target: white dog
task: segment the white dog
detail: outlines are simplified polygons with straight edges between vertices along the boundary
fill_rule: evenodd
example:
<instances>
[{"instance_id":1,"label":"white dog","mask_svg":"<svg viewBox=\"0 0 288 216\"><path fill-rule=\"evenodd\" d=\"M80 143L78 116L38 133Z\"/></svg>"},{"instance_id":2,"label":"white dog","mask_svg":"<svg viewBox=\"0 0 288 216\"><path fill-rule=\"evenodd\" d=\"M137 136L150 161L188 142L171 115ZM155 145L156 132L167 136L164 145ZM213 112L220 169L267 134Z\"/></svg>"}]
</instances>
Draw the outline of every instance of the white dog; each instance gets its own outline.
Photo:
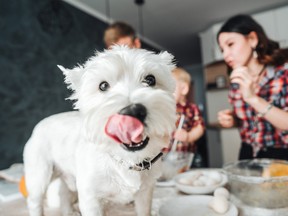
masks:
<instances>
[{"instance_id":1,"label":"white dog","mask_svg":"<svg viewBox=\"0 0 288 216\"><path fill-rule=\"evenodd\" d=\"M67 215L77 215L72 206L76 194L79 204L79 208L82 216L96 216L105 214L103 204L105 200L126 203L134 200L137 215L146 216L150 215L153 189L156 180L161 174L161 149L168 146L170 135L175 126L175 101L173 95L175 85L170 71L174 68L173 56L166 52L158 54L141 49L131 49L121 46L115 46L110 50L106 50L89 59L84 65L70 70L59 67L64 73L65 81L74 92L70 98L75 101L75 106L79 111L70 112L53 115L41 121L35 128L24 149L24 159L26 184L29 196L27 200L30 216L43 216L43 201L47 187L51 180L59 176L63 181L61 197L62 214Z\"/></svg>"}]
</instances>

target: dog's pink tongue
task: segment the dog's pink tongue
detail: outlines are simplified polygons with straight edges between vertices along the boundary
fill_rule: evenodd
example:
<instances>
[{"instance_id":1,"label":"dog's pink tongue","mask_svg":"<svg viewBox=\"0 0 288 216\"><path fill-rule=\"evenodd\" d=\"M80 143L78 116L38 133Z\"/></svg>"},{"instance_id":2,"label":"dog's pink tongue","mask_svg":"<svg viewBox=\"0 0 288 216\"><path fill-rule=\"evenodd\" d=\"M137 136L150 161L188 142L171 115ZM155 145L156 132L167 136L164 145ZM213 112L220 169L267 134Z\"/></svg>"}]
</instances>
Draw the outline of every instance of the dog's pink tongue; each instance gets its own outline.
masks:
<instances>
[{"instance_id":1,"label":"dog's pink tongue","mask_svg":"<svg viewBox=\"0 0 288 216\"><path fill-rule=\"evenodd\" d=\"M144 127L141 121L140 121L136 118L126 115L115 114L110 117L105 127L105 131L107 135L114 139L116 141L120 143L130 144L134 143L138 143L141 142L142 138L142 134L144 130Z\"/></svg>"}]
</instances>

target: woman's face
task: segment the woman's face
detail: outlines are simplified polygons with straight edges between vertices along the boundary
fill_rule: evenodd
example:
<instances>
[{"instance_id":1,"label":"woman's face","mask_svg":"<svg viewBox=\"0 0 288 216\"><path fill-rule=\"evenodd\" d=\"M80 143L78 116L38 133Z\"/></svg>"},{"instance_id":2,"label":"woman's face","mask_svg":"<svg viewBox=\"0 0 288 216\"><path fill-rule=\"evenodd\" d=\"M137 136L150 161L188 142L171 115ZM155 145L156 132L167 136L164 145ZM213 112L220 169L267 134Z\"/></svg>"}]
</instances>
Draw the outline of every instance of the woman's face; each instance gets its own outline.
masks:
<instances>
[{"instance_id":1,"label":"woman's face","mask_svg":"<svg viewBox=\"0 0 288 216\"><path fill-rule=\"evenodd\" d=\"M234 69L240 66L246 66L248 65L250 60L251 60L253 51L251 41L248 36L245 36L239 33L229 32L223 32L219 34L218 42L223 55L224 60L228 65L230 68Z\"/></svg>"}]
</instances>

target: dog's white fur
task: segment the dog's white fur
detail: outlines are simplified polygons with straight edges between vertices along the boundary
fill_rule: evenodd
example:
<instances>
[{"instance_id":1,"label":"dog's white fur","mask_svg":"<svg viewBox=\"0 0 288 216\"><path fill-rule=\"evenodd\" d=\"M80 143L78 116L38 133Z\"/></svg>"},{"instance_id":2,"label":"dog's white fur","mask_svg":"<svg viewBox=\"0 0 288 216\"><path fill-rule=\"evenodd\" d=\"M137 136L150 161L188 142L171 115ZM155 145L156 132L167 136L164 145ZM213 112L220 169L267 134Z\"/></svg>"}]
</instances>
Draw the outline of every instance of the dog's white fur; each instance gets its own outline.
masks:
<instances>
[{"instance_id":1,"label":"dog's white fur","mask_svg":"<svg viewBox=\"0 0 288 216\"><path fill-rule=\"evenodd\" d=\"M43 216L43 201L47 187L50 181L56 177L60 177L63 181L61 196L63 215L77 215L72 208L73 201L78 198L80 211L82 216L96 216L104 214L103 201L107 200L125 203L135 200L135 204L137 215L150 216L153 187L156 180L161 174L161 160L157 161L149 170L142 171L128 170L129 166L137 164L147 158L154 158L169 142L169 136L174 129L175 121L175 103L173 95L175 85L170 71L174 68L172 55L166 52L157 54L141 49L131 49L121 46L116 46L111 49L97 54L91 58L82 66L69 70L59 66L65 76L65 81L74 92L70 99L75 100L75 106L79 111L70 112L53 115L41 121L35 128L24 149L24 158L26 185L29 195L27 200L30 216ZM125 150L116 142L104 133L104 127L109 117L128 105L135 103L139 103L145 106L148 114L145 120L145 126L144 133L150 137L148 145L142 150L133 152ZM147 75L153 75L156 79L156 86L147 86L144 80ZM111 87L103 93L99 89L99 84L103 81L107 81Z\"/></svg>"}]
</instances>

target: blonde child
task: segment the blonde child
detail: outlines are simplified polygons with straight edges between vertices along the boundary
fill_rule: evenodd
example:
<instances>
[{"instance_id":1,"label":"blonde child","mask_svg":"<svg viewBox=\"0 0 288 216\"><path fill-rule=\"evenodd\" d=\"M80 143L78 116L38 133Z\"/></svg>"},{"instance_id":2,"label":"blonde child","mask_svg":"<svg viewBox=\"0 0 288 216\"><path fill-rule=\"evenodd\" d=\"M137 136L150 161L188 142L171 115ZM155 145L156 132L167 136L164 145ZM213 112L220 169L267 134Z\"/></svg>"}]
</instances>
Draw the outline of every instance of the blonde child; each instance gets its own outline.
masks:
<instances>
[{"instance_id":1,"label":"blonde child","mask_svg":"<svg viewBox=\"0 0 288 216\"><path fill-rule=\"evenodd\" d=\"M172 71L172 74L176 81L175 97L177 105L177 110L176 108L178 118L176 122L176 127L177 129L180 119L181 115L184 115L184 120L183 125L181 129L177 130L173 133L173 138L171 141L171 145L174 141L175 138L178 142L176 150L186 152L194 152L195 154L196 148L195 142L203 135L205 129L204 126L204 122L201 114L199 109L197 105L189 101L188 100L188 94L190 90L191 81L191 77L189 73L182 68L177 68Z\"/></svg>"}]
</instances>

